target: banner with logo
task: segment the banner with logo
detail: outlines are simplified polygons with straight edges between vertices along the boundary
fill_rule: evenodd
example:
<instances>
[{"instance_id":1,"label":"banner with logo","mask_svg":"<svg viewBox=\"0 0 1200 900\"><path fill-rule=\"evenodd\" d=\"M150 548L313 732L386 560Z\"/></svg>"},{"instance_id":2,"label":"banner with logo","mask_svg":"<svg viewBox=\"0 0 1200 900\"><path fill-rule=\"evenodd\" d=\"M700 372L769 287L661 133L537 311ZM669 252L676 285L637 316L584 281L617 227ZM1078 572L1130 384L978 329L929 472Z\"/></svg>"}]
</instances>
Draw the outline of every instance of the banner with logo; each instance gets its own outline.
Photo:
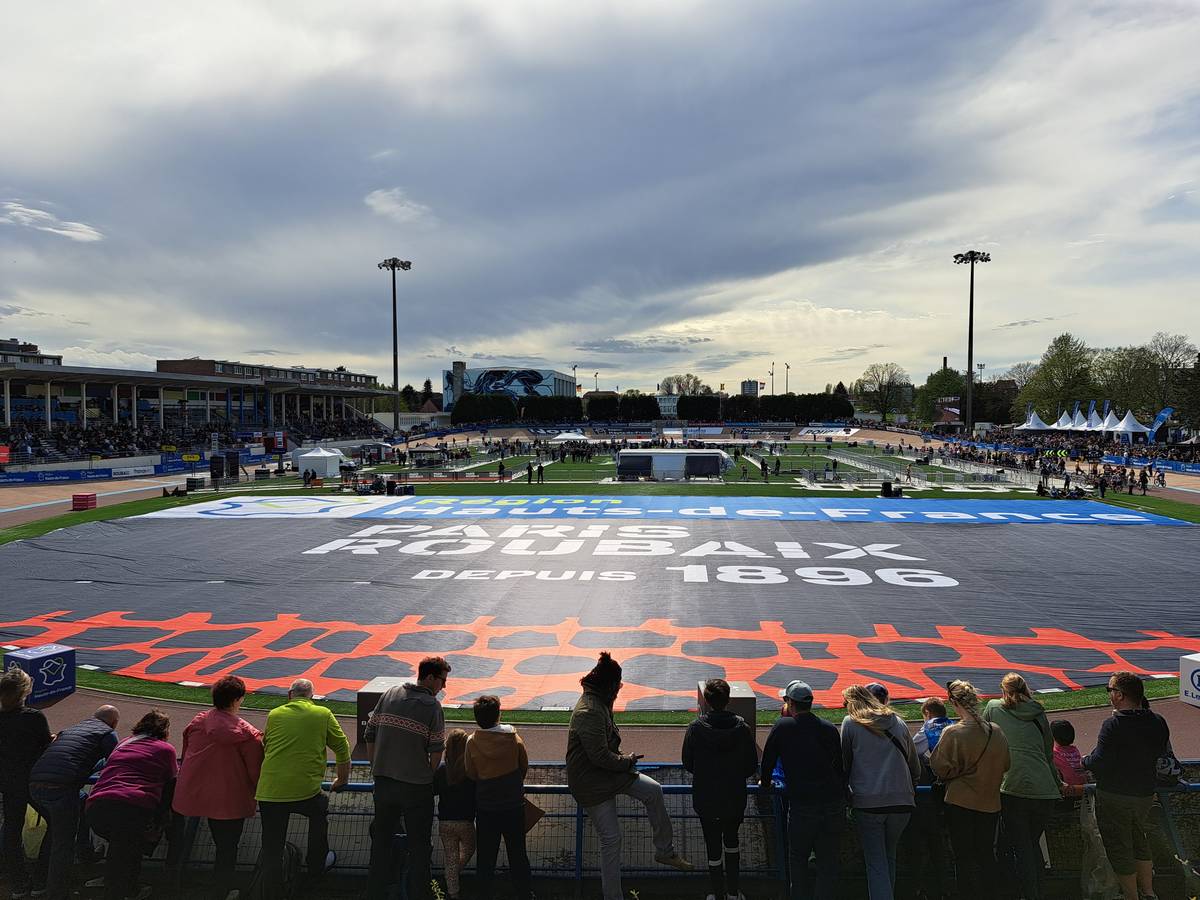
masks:
<instances>
[{"instance_id":1,"label":"banner with logo","mask_svg":"<svg viewBox=\"0 0 1200 900\"><path fill-rule=\"evenodd\" d=\"M1174 411L1172 407L1167 407L1160 411L1151 425L1147 437L1148 442L1153 442L1155 439L1155 435L1158 429L1167 421Z\"/></svg>"}]
</instances>

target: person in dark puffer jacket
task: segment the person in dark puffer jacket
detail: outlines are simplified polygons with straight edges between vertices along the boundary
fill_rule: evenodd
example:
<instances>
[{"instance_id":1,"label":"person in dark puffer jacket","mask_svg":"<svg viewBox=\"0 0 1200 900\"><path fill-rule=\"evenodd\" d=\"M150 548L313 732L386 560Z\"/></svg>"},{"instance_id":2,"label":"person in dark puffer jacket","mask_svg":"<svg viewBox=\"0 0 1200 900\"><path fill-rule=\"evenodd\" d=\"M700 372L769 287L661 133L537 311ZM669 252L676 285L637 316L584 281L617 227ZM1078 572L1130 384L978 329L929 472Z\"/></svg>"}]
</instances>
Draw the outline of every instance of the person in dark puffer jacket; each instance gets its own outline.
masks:
<instances>
[{"instance_id":1,"label":"person in dark puffer jacket","mask_svg":"<svg viewBox=\"0 0 1200 900\"><path fill-rule=\"evenodd\" d=\"M745 812L747 793L746 780L758 770L758 755L753 732L743 719L727 710L730 694L729 684L723 679L715 678L706 682L702 695L709 710L690 724L685 735L682 750L682 764L693 776L693 806L700 820L707 850L711 889L708 900L739 899L740 846L739 833Z\"/></svg>"}]
</instances>

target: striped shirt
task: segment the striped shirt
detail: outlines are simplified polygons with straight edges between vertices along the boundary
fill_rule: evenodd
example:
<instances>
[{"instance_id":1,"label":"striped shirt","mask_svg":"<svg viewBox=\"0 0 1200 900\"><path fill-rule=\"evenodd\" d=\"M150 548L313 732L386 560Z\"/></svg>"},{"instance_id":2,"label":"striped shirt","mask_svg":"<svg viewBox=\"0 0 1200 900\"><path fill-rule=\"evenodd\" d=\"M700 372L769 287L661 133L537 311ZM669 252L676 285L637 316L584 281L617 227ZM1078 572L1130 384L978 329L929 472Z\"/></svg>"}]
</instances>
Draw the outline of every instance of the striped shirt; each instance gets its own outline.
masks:
<instances>
[{"instance_id":1,"label":"striped shirt","mask_svg":"<svg viewBox=\"0 0 1200 900\"><path fill-rule=\"evenodd\" d=\"M365 742L375 745L373 775L413 784L433 784L434 773L429 766L429 755L443 751L445 727L442 706L428 689L416 684L406 684L388 689L381 697L375 709L370 715L364 734Z\"/></svg>"}]
</instances>

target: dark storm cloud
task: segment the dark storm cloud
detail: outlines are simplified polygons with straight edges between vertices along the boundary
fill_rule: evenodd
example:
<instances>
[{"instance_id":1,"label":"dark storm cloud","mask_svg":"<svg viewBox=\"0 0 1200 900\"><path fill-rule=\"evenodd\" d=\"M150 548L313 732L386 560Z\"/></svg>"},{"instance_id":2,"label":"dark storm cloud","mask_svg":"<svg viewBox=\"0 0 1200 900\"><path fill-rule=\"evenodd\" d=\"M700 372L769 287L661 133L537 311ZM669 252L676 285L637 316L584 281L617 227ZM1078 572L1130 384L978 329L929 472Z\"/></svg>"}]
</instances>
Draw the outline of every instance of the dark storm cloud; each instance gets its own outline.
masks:
<instances>
[{"instance_id":1,"label":"dark storm cloud","mask_svg":"<svg viewBox=\"0 0 1200 900\"><path fill-rule=\"evenodd\" d=\"M923 129L930 96L990 71L1040 21L1041 7L1020 2L995 10L941 1L925 5L755 3L727 19L715 11L700 12L687 28L605 29L568 56L528 59L465 17L462 27L481 44L459 86L486 100L462 110L376 77L370 64L331 68L295 90L245 91L154 107L154 114L122 118L129 137L99 165L29 174L24 195L69 195L73 217L103 224L103 241L57 241L71 252L22 274L23 292L129 294L159 299L162 314L184 308L267 347L284 346L316 364L332 364L342 355L386 360L390 355L391 275L375 267L386 256L413 260L412 271L396 273L404 380L424 376L426 359L530 362L567 359L571 350L618 357L588 366L616 368L622 356L647 368L715 338L654 338L654 329L729 309L708 287L840 259L895 242L912 221L886 222L869 214L952 193L987 178L990 161ZM506 340L543 327L571 335L535 354L502 354ZM716 346L696 366L710 372L754 356ZM223 337L181 334L180 350L215 353ZM487 351L422 355L422 349L450 340L484 345ZM0 251L26 233L32 228L0 229ZM836 361L882 346L871 345L815 360Z\"/></svg>"}]
</instances>

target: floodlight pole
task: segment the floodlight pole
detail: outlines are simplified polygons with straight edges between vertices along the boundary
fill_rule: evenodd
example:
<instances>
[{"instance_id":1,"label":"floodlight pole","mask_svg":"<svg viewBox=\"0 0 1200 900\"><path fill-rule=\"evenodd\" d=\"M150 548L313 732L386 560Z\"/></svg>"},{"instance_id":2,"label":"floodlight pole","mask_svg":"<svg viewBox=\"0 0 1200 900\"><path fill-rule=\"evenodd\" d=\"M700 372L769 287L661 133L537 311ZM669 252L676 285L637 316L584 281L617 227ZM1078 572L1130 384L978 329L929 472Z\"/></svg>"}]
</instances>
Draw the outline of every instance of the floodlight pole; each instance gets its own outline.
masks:
<instances>
[{"instance_id":1,"label":"floodlight pole","mask_svg":"<svg viewBox=\"0 0 1200 900\"><path fill-rule=\"evenodd\" d=\"M400 388L398 382L398 338L397 305L396 270L410 271L412 265L411 261L403 260L393 257L378 263L378 269L387 269L391 270L392 292L392 321L393 355L393 435L397 434L399 430L399 420Z\"/></svg>"},{"instance_id":2,"label":"floodlight pole","mask_svg":"<svg viewBox=\"0 0 1200 900\"><path fill-rule=\"evenodd\" d=\"M969 310L968 329L968 354L965 378L965 402L962 415L966 437L971 438L973 427L972 393L974 372L973 353L974 264L991 262L990 253L972 250L964 253L954 254L954 264L970 264Z\"/></svg>"},{"instance_id":3,"label":"floodlight pole","mask_svg":"<svg viewBox=\"0 0 1200 900\"><path fill-rule=\"evenodd\" d=\"M790 364L785 362L785 395L789 393L789 384Z\"/></svg>"},{"instance_id":4,"label":"floodlight pole","mask_svg":"<svg viewBox=\"0 0 1200 900\"><path fill-rule=\"evenodd\" d=\"M771 389L771 394L774 395L775 393L774 387L775 365L773 360L771 366L769 373L770 377Z\"/></svg>"}]
</instances>

